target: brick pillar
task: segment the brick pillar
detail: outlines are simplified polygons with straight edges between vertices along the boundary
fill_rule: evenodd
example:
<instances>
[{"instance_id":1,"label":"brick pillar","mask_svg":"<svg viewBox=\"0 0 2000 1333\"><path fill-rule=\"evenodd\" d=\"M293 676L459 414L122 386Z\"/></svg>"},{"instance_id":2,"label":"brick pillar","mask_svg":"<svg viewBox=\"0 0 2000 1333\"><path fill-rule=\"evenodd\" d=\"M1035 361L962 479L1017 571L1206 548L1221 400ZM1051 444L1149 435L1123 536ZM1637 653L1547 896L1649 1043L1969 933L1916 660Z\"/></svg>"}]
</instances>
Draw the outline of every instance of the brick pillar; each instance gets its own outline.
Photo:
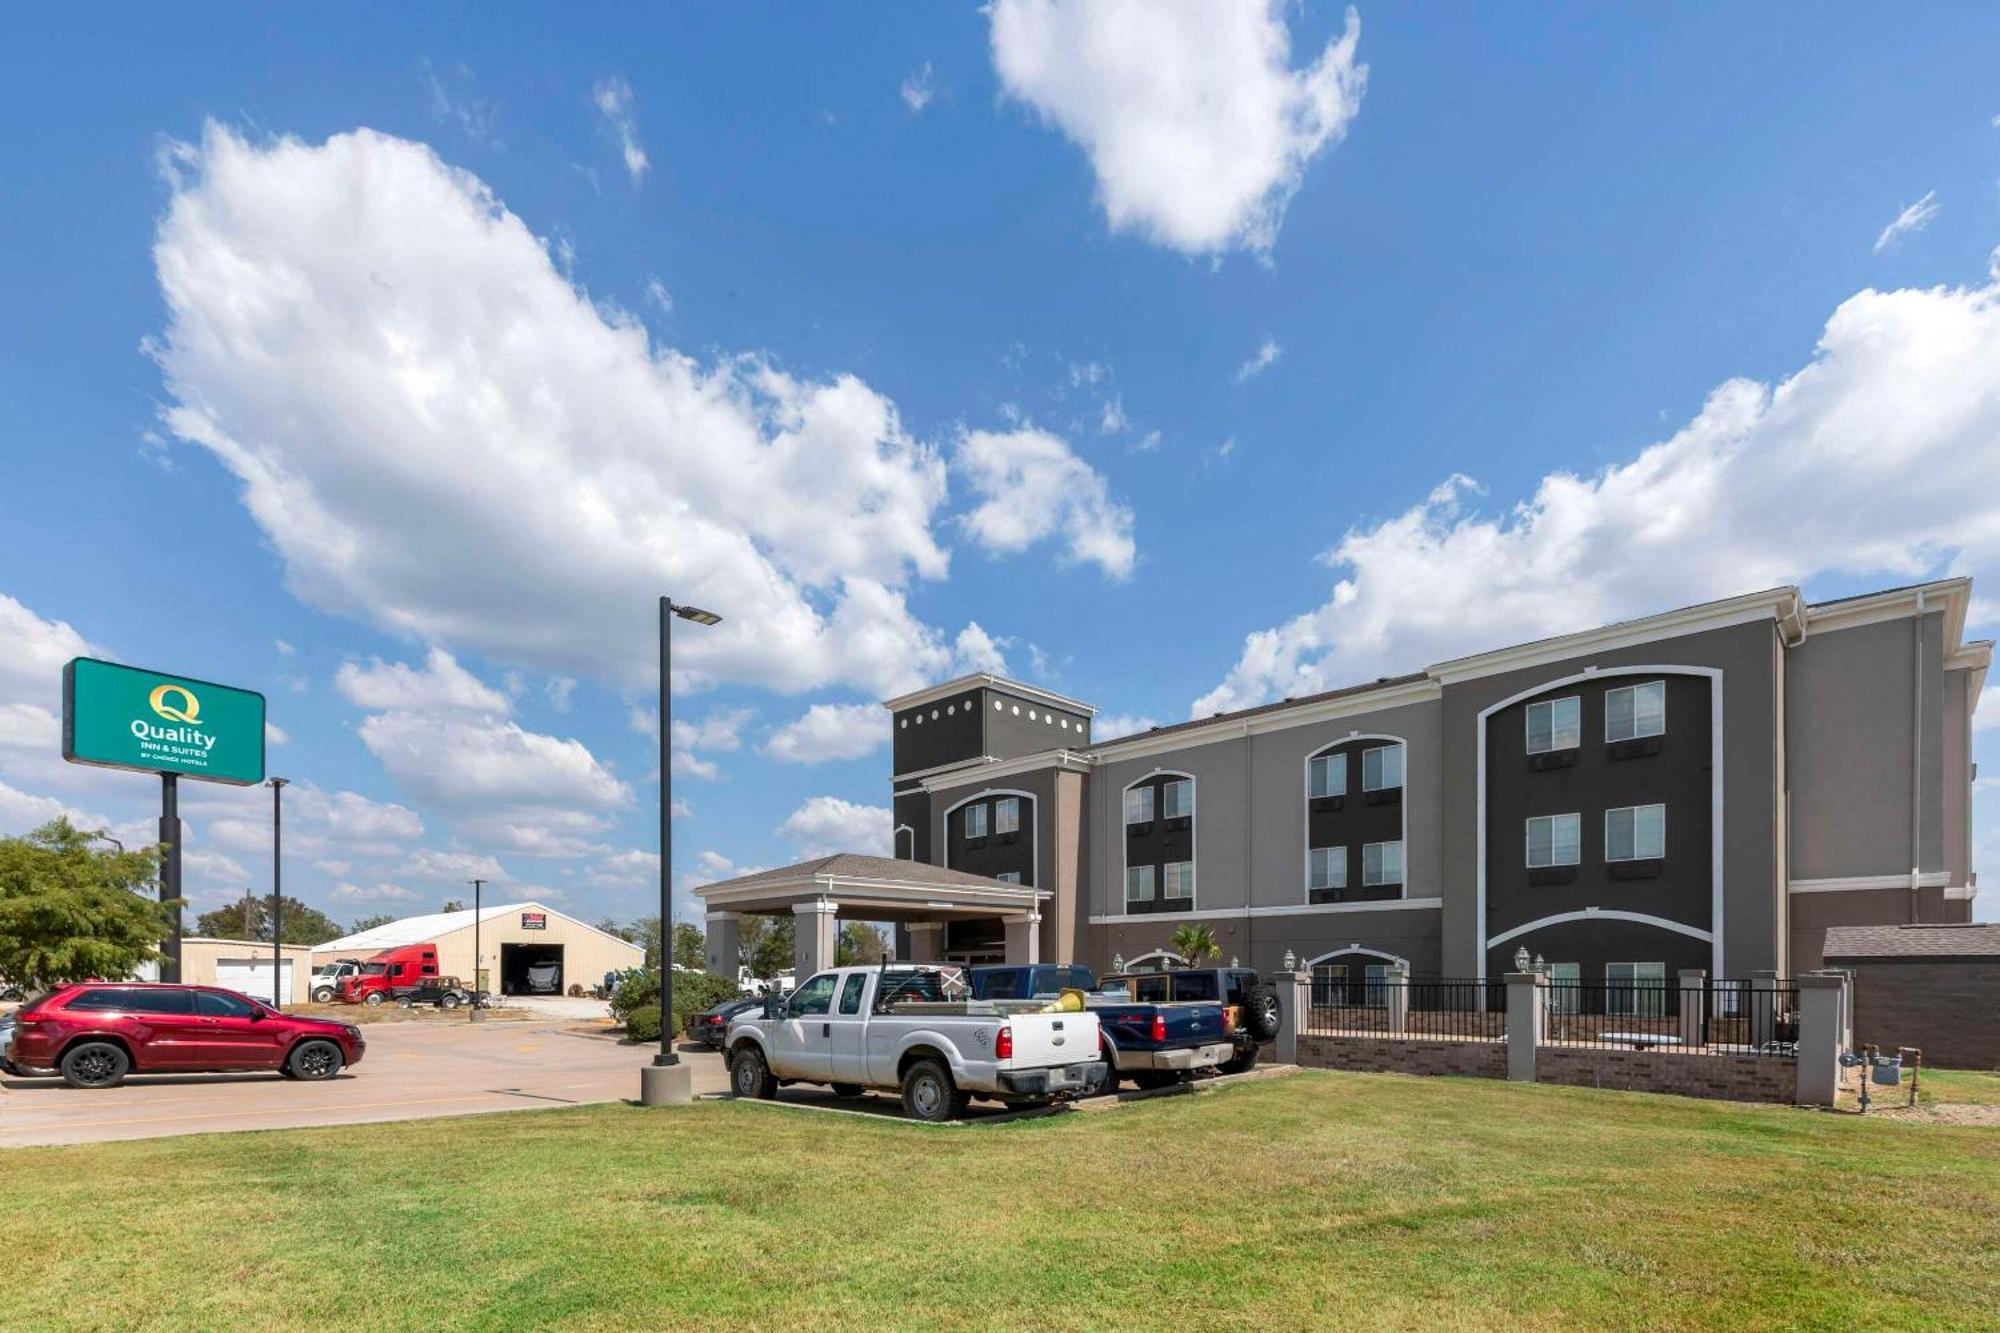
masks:
<instances>
[{"instance_id":1,"label":"brick pillar","mask_svg":"<svg viewBox=\"0 0 2000 1333\"><path fill-rule=\"evenodd\" d=\"M907 926L910 944L909 961L921 963L936 963L942 961L941 949L943 926L940 922L910 922Z\"/></svg>"},{"instance_id":2,"label":"brick pillar","mask_svg":"<svg viewBox=\"0 0 2000 1333\"><path fill-rule=\"evenodd\" d=\"M1409 988L1409 972L1406 964L1397 963L1390 967L1386 981L1387 1031L1392 1034L1404 1034L1407 1030L1410 993Z\"/></svg>"},{"instance_id":3,"label":"brick pillar","mask_svg":"<svg viewBox=\"0 0 2000 1333\"><path fill-rule=\"evenodd\" d=\"M1272 979L1279 992L1281 1025L1276 1041L1277 1062L1283 1064L1298 1064L1298 1037L1310 1021L1311 973L1306 971L1292 973L1276 972Z\"/></svg>"},{"instance_id":4,"label":"brick pillar","mask_svg":"<svg viewBox=\"0 0 2000 1333\"><path fill-rule=\"evenodd\" d=\"M1799 1036L1796 1061L1797 1105L1833 1107L1840 1080L1839 1057L1842 1051L1842 1017L1848 1005L1847 992L1850 982L1846 974L1822 971L1805 974L1796 979L1800 1006Z\"/></svg>"},{"instance_id":5,"label":"brick pillar","mask_svg":"<svg viewBox=\"0 0 2000 1333\"><path fill-rule=\"evenodd\" d=\"M1749 1039L1753 1049L1776 1039L1777 1014L1780 1001L1778 994L1778 973L1774 970L1755 970L1750 973L1750 990L1743 1001L1749 1028Z\"/></svg>"},{"instance_id":6,"label":"brick pillar","mask_svg":"<svg viewBox=\"0 0 2000 1333\"><path fill-rule=\"evenodd\" d=\"M795 980L802 985L812 974L833 967L835 955L838 903L823 900L815 902L794 904L792 909L795 915Z\"/></svg>"},{"instance_id":7,"label":"brick pillar","mask_svg":"<svg viewBox=\"0 0 2000 1333\"><path fill-rule=\"evenodd\" d=\"M1678 972L1679 990L1679 1014L1677 1034L1683 1046L1701 1046L1706 1044L1705 1006L1706 972L1701 969L1685 969Z\"/></svg>"},{"instance_id":8,"label":"brick pillar","mask_svg":"<svg viewBox=\"0 0 2000 1333\"><path fill-rule=\"evenodd\" d=\"M710 910L706 914L705 929L706 971L734 980L740 975L741 959L741 926L739 913Z\"/></svg>"},{"instance_id":9,"label":"brick pillar","mask_svg":"<svg viewBox=\"0 0 2000 1333\"><path fill-rule=\"evenodd\" d=\"M1010 965L1032 965L1039 962L1039 947L1041 915L1038 911L1003 915L1005 962Z\"/></svg>"},{"instance_id":10,"label":"brick pillar","mask_svg":"<svg viewBox=\"0 0 2000 1333\"><path fill-rule=\"evenodd\" d=\"M1546 993L1546 979L1541 972L1509 972L1505 977L1507 1001L1507 1076L1510 1081L1534 1082L1536 1077L1536 1050L1543 1037Z\"/></svg>"}]
</instances>

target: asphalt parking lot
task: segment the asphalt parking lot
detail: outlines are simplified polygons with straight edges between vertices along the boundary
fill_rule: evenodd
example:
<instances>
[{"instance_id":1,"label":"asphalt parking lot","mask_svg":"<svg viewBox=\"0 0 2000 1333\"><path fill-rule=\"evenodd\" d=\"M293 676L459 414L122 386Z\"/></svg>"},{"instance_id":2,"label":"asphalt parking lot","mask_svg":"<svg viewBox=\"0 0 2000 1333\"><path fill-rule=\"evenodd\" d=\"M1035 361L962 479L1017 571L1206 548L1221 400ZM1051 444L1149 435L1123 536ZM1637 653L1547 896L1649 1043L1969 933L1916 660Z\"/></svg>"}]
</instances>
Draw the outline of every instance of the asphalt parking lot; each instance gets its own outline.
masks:
<instances>
[{"instance_id":1,"label":"asphalt parking lot","mask_svg":"<svg viewBox=\"0 0 2000 1333\"><path fill-rule=\"evenodd\" d=\"M360 1064L325 1083L300 1083L272 1073L135 1076L113 1089L75 1090L54 1078L0 1077L0 1147L76 1143L194 1133L349 1124L551 1107L636 1098L641 1067L650 1061L654 1049L574 1034L558 1023L530 1021L500 1023L430 1022L369 1024L363 1028L369 1048ZM683 1057L693 1066L696 1094L723 1094L728 1084L719 1056L690 1047Z\"/></svg>"}]
</instances>

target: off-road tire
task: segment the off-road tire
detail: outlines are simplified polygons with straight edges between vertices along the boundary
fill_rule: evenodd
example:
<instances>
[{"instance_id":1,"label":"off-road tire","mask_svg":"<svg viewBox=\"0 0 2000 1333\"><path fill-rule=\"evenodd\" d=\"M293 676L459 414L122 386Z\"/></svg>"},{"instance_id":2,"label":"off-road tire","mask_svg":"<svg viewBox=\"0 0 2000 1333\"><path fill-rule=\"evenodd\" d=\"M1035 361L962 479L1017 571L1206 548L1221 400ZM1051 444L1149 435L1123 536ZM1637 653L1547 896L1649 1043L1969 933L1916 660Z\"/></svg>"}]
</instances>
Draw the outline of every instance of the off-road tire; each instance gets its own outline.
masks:
<instances>
[{"instance_id":1,"label":"off-road tire","mask_svg":"<svg viewBox=\"0 0 2000 1333\"><path fill-rule=\"evenodd\" d=\"M1250 1035L1259 1043L1276 1040L1282 1025L1279 995L1276 987L1269 982L1259 982L1251 986L1244 998L1243 1022Z\"/></svg>"},{"instance_id":2,"label":"off-road tire","mask_svg":"<svg viewBox=\"0 0 2000 1333\"><path fill-rule=\"evenodd\" d=\"M285 1063L293 1077L303 1081L322 1081L334 1078L344 1065L344 1058L338 1045L330 1041L315 1039L299 1043L293 1050Z\"/></svg>"},{"instance_id":3,"label":"off-road tire","mask_svg":"<svg viewBox=\"0 0 2000 1333\"><path fill-rule=\"evenodd\" d=\"M1148 1070L1135 1073L1134 1082L1142 1090L1152 1090L1172 1086L1182 1081L1182 1075L1179 1071L1167 1070Z\"/></svg>"},{"instance_id":4,"label":"off-road tire","mask_svg":"<svg viewBox=\"0 0 2000 1333\"><path fill-rule=\"evenodd\" d=\"M771 1072L761 1051L753 1045L739 1050L729 1063L732 1094L738 1097L769 1100L775 1097L779 1082Z\"/></svg>"},{"instance_id":5,"label":"off-road tire","mask_svg":"<svg viewBox=\"0 0 2000 1333\"><path fill-rule=\"evenodd\" d=\"M130 1070L130 1058L124 1050L115 1044L101 1041L86 1041L70 1048L62 1057L59 1068L66 1083L73 1088L84 1089L110 1088L118 1085Z\"/></svg>"},{"instance_id":6,"label":"off-road tire","mask_svg":"<svg viewBox=\"0 0 2000 1333\"><path fill-rule=\"evenodd\" d=\"M447 993L441 996L439 1003L442 1010L451 1011L459 1007L461 1003L460 997L454 993Z\"/></svg>"},{"instance_id":7,"label":"off-road tire","mask_svg":"<svg viewBox=\"0 0 2000 1333\"><path fill-rule=\"evenodd\" d=\"M1217 1067L1222 1074L1235 1074L1247 1072L1255 1067L1258 1062L1260 1052L1258 1046L1249 1043L1239 1048L1234 1056Z\"/></svg>"},{"instance_id":8,"label":"off-road tire","mask_svg":"<svg viewBox=\"0 0 2000 1333\"><path fill-rule=\"evenodd\" d=\"M968 1099L957 1091L946 1065L935 1059L926 1058L915 1061L907 1070L902 1081L902 1100L905 1118L930 1123L942 1123L962 1114Z\"/></svg>"},{"instance_id":9,"label":"off-road tire","mask_svg":"<svg viewBox=\"0 0 2000 1333\"><path fill-rule=\"evenodd\" d=\"M835 1096L843 1098L851 1098L861 1096L864 1090L862 1085L851 1083L837 1082L830 1085L831 1090Z\"/></svg>"},{"instance_id":10,"label":"off-road tire","mask_svg":"<svg viewBox=\"0 0 2000 1333\"><path fill-rule=\"evenodd\" d=\"M406 1010L414 1008L414 1001L408 996L397 998L396 1003L398 1008Z\"/></svg>"}]
</instances>

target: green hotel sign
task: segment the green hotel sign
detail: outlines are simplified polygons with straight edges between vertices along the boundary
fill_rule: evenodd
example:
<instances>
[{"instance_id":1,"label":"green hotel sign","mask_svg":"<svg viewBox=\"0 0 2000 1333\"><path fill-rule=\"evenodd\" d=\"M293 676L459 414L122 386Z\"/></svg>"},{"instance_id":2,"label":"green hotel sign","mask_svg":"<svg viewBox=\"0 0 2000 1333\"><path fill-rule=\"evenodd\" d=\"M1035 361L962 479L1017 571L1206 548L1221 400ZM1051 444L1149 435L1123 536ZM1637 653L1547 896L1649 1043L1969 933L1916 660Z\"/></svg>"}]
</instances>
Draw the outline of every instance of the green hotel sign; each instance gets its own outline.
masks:
<instances>
[{"instance_id":1,"label":"green hotel sign","mask_svg":"<svg viewBox=\"0 0 2000 1333\"><path fill-rule=\"evenodd\" d=\"M260 693L88 658L77 658L65 665L63 680L63 757L71 762L146 772L167 773L239 785L258 785L265 777L265 698Z\"/></svg>"}]
</instances>

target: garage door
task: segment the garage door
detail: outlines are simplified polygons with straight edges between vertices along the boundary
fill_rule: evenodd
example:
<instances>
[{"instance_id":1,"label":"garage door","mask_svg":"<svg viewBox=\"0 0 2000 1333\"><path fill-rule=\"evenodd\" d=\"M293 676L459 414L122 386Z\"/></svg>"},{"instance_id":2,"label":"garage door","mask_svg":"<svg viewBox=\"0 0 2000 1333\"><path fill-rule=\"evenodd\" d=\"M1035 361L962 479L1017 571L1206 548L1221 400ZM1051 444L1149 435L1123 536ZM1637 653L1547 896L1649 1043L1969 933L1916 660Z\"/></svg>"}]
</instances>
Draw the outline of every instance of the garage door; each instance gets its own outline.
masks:
<instances>
[{"instance_id":1,"label":"garage door","mask_svg":"<svg viewBox=\"0 0 2000 1333\"><path fill-rule=\"evenodd\" d=\"M219 960L216 969L216 984L221 987L238 991L268 1003L272 994L272 963L268 960L257 961L243 960ZM291 986L294 968L289 964L279 971L280 1004L291 1003Z\"/></svg>"}]
</instances>

